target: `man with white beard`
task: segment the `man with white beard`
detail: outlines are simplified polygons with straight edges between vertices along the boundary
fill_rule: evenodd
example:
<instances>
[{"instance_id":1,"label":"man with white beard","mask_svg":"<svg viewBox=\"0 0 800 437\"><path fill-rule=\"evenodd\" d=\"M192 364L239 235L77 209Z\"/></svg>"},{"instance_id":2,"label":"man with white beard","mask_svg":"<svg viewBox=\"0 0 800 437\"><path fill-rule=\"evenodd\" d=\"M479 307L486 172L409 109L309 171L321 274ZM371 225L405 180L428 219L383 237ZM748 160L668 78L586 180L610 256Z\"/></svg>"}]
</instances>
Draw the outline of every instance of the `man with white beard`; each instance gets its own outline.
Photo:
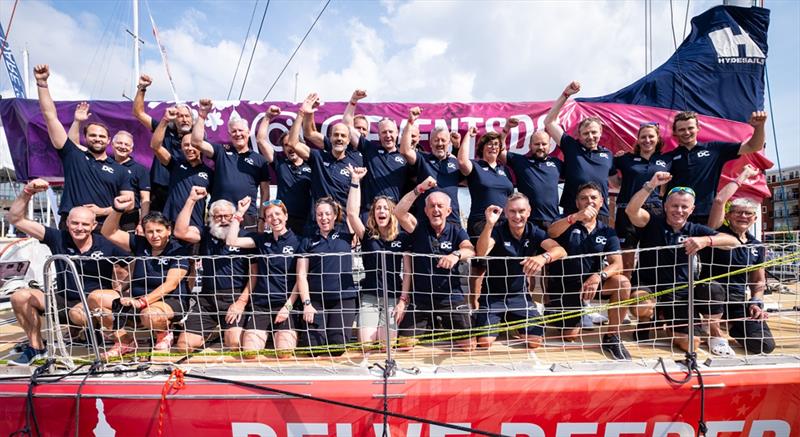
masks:
<instances>
[{"instance_id":1,"label":"man with white beard","mask_svg":"<svg viewBox=\"0 0 800 437\"><path fill-rule=\"evenodd\" d=\"M181 144L181 138L186 134L191 133L194 122L194 114L189 106L185 104L176 104L177 115L167 128L162 143L163 147L167 150L174 159L183 159ZM168 190L170 178L170 173L166 166L161 163L158 158L154 156L150 169L151 194L150 205L150 210L162 212L168 196ZM139 79L133 103L133 116L151 131L155 131L161 119L152 117L145 112L145 95L147 88L152 84L152 80L148 75L142 74Z\"/></svg>"},{"instance_id":2,"label":"man with white beard","mask_svg":"<svg viewBox=\"0 0 800 437\"><path fill-rule=\"evenodd\" d=\"M224 332L224 345L231 350L239 350L245 321L244 313L248 303L252 284L256 284L251 279L255 266L250 266L250 259L242 256L252 253L250 251L226 245L226 240L231 221L234 219L235 207L231 202L221 199L212 203L209 208L208 224L201 230L189 223L196 202L206 198L207 192L204 187L193 187L184 207L176 220L174 231L175 237L191 244L199 243L199 253L202 257L202 289L197 298L198 304L191 308L184 324L185 329L178 340L176 346L179 350L187 353L204 346L205 340L210 332L219 326Z\"/></svg>"}]
</instances>

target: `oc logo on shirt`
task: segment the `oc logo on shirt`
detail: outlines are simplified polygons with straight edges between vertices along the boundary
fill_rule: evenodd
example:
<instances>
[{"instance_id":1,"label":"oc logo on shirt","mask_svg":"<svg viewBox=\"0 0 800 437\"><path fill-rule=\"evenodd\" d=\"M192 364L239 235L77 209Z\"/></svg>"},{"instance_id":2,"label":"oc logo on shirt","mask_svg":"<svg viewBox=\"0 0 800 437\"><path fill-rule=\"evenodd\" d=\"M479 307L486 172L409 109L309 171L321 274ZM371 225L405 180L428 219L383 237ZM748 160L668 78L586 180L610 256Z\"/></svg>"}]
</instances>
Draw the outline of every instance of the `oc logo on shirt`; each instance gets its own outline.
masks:
<instances>
[{"instance_id":1,"label":"oc logo on shirt","mask_svg":"<svg viewBox=\"0 0 800 437\"><path fill-rule=\"evenodd\" d=\"M103 165L101 168L102 171L112 174L114 174L114 169L111 167L107 165Z\"/></svg>"},{"instance_id":2,"label":"oc logo on shirt","mask_svg":"<svg viewBox=\"0 0 800 437\"><path fill-rule=\"evenodd\" d=\"M600 244L605 245L607 242L607 238L603 236L598 236L595 238L595 242L598 244Z\"/></svg>"},{"instance_id":3,"label":"oc logo on shirt","mask_svg":"<svg viewBox=\"0 0 800 437\"><path fill-rule=\"evenodd\" d=\"M659 166L665 168L666 166L666 162L662 160L656 160L655 163L656 166Z\"/></svg>"},{"instance_id":4,"label":"oc logo on shirt","mask_svg":"<svg viewBox=\"0 0 800 437\"><path fill-rule=\"evenodd\" d=\"M452 242L446 241L445 242L441 242L440 247L443 250L452 250Z\"/></svg>"},{"instance_id":5,"label":"oc logo on shirt","mask_svg":"<svg viewBox=\"0 0 800 437\"><path fill-rule=\"evenodd\" d=\"M701 150L703 151L698 151L697 156L699 158L705 157L709 157L710 156L710 152L706 150Z\"/></svg>"},{"instance_id":6,"label":"oc logo on shirt","mask_svg":"<svg viewBox=\"0 0 800 437\"><path fill-rule=\"evenodd\" d=\"M390 247L395 248L400 248L401 246L401 242L399 241L393 241L390 243Z\"/></svg>"}]
</instances>

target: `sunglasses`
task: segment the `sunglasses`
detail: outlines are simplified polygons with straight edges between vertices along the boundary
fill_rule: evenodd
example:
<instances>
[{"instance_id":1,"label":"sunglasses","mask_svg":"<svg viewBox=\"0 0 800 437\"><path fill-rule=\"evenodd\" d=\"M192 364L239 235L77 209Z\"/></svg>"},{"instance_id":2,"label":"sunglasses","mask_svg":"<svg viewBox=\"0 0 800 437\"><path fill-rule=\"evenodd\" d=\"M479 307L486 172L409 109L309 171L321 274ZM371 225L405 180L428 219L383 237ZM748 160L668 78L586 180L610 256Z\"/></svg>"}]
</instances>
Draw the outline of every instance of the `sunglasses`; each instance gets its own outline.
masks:
<instances>
[{"instance_id":1,"label":"sunglasses","mask_svg":"<svg viewBox=\"0 0 800 437\"><path fill-rule=\"evenodd\" d=\"M669 190L666 197L668 197L676 193L687 193L693 196L694 197L696 197L696 193L693 189L689 187L678 186Z\"/></svg>"},{"instance_id":2,"label":"sunglasses","mask_svg":"<svg viewBox=\"0 0 800 437\"><path fill-rule=\"evenodd\" d=\"M658 122L653 121L649 121L647 122L643 122L639 124L640 129L641 128L648 127L654 127L659 128L660 126Z\"/></svg>"},{"instance_id":3,"label":"sunglasses","mask_svg":"<svg viewBox=\"0 0 800 437\"><path fill-rule=\"evenodd\" d=\"M282 200L278 199L274 199L276 200L272 200L264 201L262 204L263 207L273 206L278 206L283 205L283 204Z\"/></svg>"}]
</instances>

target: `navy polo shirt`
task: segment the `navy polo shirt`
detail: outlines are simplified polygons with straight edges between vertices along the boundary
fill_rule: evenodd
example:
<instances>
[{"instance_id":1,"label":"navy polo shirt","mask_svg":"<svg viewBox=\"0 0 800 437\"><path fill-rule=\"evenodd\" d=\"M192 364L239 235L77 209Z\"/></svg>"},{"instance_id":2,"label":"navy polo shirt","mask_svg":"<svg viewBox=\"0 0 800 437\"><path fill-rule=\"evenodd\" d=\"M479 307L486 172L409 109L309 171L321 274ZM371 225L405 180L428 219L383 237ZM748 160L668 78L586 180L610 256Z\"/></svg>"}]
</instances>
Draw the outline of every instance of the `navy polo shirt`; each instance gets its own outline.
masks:
<instances>
[{"instance_id":1,"label":"navy polo shirt","mask_svg":"<svg viewBox=\"0 0 800 437\"><path fill-rule=\"evenodd\" d=\"M169 189L163 212L164 216L174 223L177 217L184 206L193 186L203 187L207 189L212 185L213 173L206 165L201 163L193 167L184 160L177 160L172 158L167 166L170 172L170 176ZM194 207L190 221L190 225L202 229L205 223L205 216L206 202L205 198L197 202Z\"/></svg>"},{"instance_id":2,"label":"navy polo shirt","mask_svg":"<svg viewBox=\"0 0 800 437\"><path fill-rule=\"evenodd\" d=\"M364 193L362 207L367 209L375 197L382 195L390 197L394 202L398 202L402 195L401 191L408 177L408 168L406 160L397 147L393 152L389 152L377 141L368 141L362 136L359 140L359 148L363 155L365 164L368 171L364 179Z\"/></svg>"},{"instance_id":3,"label":"navy polo shirt","mask_svg":"<svg viewBox=\"0 0 800 437\"><path fill-rule=\"evenodd\" d=\"M729 294L729 299L735 301L744 301L749 280L749 273L740 273L731 275L731 273L749 266L757 265L766 261L765 248L760 241L747 231L745 241L740 241L743 245L730 250L714 248L705 248L700 253L703 264L709 270L703 269L704 277L726 276L714 280L726 286ZM736 233L724 224L717 231L739 237Z\"/></svg>"},{"instance_id":4,"label":"navy polo shirt","mask_svg":"<svg viewBox=\"0 0 800 437\"><path fill-rule=\"evenodd\" d=\"M580 221L572 225L563 233L555 239L566 251L569 257L552 263L548 265L548 274L551 278L558 279L557 277L562 276L562 284L583 284L592 274L599 273L602 269L606 255L573 257L579 255L589 255L620 251L620 243L614 229L598 220L594 229L590 233Z\"/></svg>"},{"instance_id":5,"label":"navy polo shirt","mask_svg":"<svg viewBox=\"0 0 800 437\"><path fill-rule=\"evenodd\" d=\"M311 177L312 199L315 201L323 197L329 196L332 197L344 207L349 193L351 177L348 168L348 164L354 167L363 167L363 159L361 153L348 149L342 159L338 160L328 150L320 150L311 148L308 163L312 168Z\"/></svg>"},{"instance_id":6,"label":"navy polo shirt","mask_svg":"<svg viewBox=\"0 0 800 437\"><path fill-rule=\"evenodd\" d=\"M211 193L211 202L221 199L225 199L236 205L238 201L247 196L253 199L246 213L250 215L258 215L257 202L260 183L269 180L268 164L263 156L249 148L244 152L238 153L232 146L227 148L219 144L212 144L214 152L213 157L215 165L215 176Z\"/></svg>"},{"instance_id":7,"label":"navy polo shirt","mask_svg":"<svg viewBox=\"0 0 800 437\"><path fill-rule=\"evenodd\" d=\"M286 207L290 217L304 218L310 216L311 212L311 179L312 167L303 161L298 167L291 162L282 154L276 156L272 164L277 177L277 199L280 199Z\"/></svg>"},{"instance_id":8,"label":"navy polo shirt","mask_svg":"<svg viewBox=\"0 0 800 437\"><path fill-rule=\"evenodd\" d=\"M519 239L514 237L509 227L508 222L504 220L496 224L492 230L491 237L495 243L488 256L486 275L484 279L484 290L490 297L503 299L506 295L515 294L527 295L526 278L521 264L522 258L536 255L543 252L541 248L542 242L548 238L544 231L530 222L526 223L525 229Z\"/></svg>"},{"instance_id":9,"label":"navy polo shirt","mask_svg":"<svg viewBox=\"0 0 800 437\"><path fill-rule=\"evenodd\" d=\"M168 127L165 132L164 139L162 143L163 147L168 151L173 159L183 159L183 154L181 144L181 137L175 128ZM168 186L170 179L170 171L154 156L150 169L150 180L153 185ZM151 132L154 132L161 121L155 118L151 118Z\"/></svg>"},{"instance_id":10,"label":"navy polo shirt","mask_svg":"<svg viewBox=\"0 0 800 437\"><path fill-rule=\"evenodd\" d=\"M364 269L364 277L361 284L362 294L382 295L384 288L384 273L386 278L386 288L391 298L394 292L402 292L402 265L403 253L409 249L409 234L401 232L395 240L387 241L367 235L362 242L361 246ZM376 253L378 252L391 252L389 253Z\"/></svg>"},{"instance_id":11,"label":"navy polo shirt","mask_svg":"<svg viewBox=\"0 0 800 437\"><path fill-rule=\"evenodd\" d=\"M134 192L135 200L135 208L138 209L141 207L141 191L150 191L151 189L150 177L146 168L142 165L132 159L129 159L119 165L127 168L130 179L130 185Z\"/></svg>"},{"instance_id":12,"label":"navy polo shirt","mask_svg":"<svg viewBox=\"0 0 800 437\"><path fill-rule=\"evenodd\" d=\"M460 183L464 178L459 169L457 159L451 155L441 160L431 153L416 151L416 165L417 181L420 183L430 176L434 177L437 182L437 186L436 190L445 192L450 197L452 211L447 220L460 224L460 209L458 199L458 188ZM419 197L417 205L417 210L421 213L425 200L432 190Z\"/></svg>"},{"instance_id":13,"label":"navy polo shirt","mask_svg":"<svg viewBox=\"0 0 800 437\"><path fill-rule=\"evenodd\" d=\"M593 150L588 150L574 138L564 133L559 146L564 156L563 174L565 182L560 204L563 209L564 214L570 214L577 211L576 206L577 189L581 185L588 182L593 182L601 186L604 202L599 215L608 216L608 176L613 165L613 153L603 146L599 146Z\"/></svg>"},{"instance_id":14,"label":"navy polo shirt","mask_svg":"<svg viewBox=\"0 0 800 437\"><path fill-rule=\"evenodd\" d=\"M57 151L62 162L64 173L64 187L58 211L61 214L68 214L73 207L89 204L94 204L100 207L110 207L113 203L113 199L118 196L121 191L132 191L127 169L121 166L109 156L104 160L98 160L89 152L81 151L71 140L67 139L63 147ZM98 221L102 223L103 217L98 217Z\"/></svg>"},{"instance_id":15,"label":"navy polo shirt","mask_svg":"<svg viewBox=\"0 0 800 437\"><path fill-rule=\"evenodd\" d=\"M354 297L357 295L352 274L353 270L351 248L353 235L351 234L334 230L325 238L318 231L314 236L302 239L298 253L308 260L308 281L311 300L318 303L322 301L337 301L341 299Z\"/></svg>"},{"instance_id":16,"label":"navy polo shirt","mask_svg":"<svg viewBox=\"0 0 800 437\"><path fill-rule=\"evenodd\" d=\"M108 257L125 257L129 255L98 233L91 234L92 246L86 252L80 252L69 233L66 229L59 230L54 228L45 227L45 234L41 242L48 247L53 255L64 255L86 257L78 260L74 260L75 267L83 282L83 289L85 296L97 289L112 289L113 269L113 261ZM57 272L56 278L58 290L66 290L67 300L76 300L80 298L74 276L63 261L56 261L55 267Z\"/></svg>"},{"instance_id":17,"label":"navy polo shirt","mask_svg":"<svg viewBox=\"0 0 800 437\"><path fill-rule=\"evenodd\" d=\"M642 230L640 240L639 262L635 274L639 286L652 287L658 291L685 284L688 280L688 257L683 247L648 250L643 249L678 245L683 243L688 237L717 235L716 231L704 225L688 222L676 233L667 223L664 215L651 215L649 222ZM676 294L687 295L687 289L677 291ZM660 299L671 300L671 296L666 296Z\"/></svg>"},{"instance_id":18,"label":"navy polo shirt","mask_svg":"<svg viewBox=\"0 0 800 437\"><path fill-rule=\"evenodd\" d=\"M250 255L252 251L226 245L225 240L218 239L211 235L209 227L202 228L202 235L199 245L199 253L203 256L202 261L203 270L202 293L211 294L222 292L229 294L232 289L240 293L249 280L249 267L250 261L243 256ZM240 231L240 236L244 233Z\"/></svg>"},{"instance_id":19,"label":"navy polo shirt","mask_svg":"<svg viewBox=\"0 0 800 437\"><path fill-rule=\"evenodd\" d=\"M532 156L528 157L510 152L506 154L506 161L516 176L518 190L528 197L532 208L530 219L535 220L553 222L559 217L558 205L559 199L558 185L562 172L563 161L549 156L543 159L539 159Z\"/></svg>"},{"instance_id":20,"label":"navy polo shirt","mask_svg":"<svg viewBox=\"0 0 800 437\"><path fill-rule=\"evenodd\" d=\"M510 173L508 167L499 163L493 168L485 160L471 160L472 164L472 170L467 177L468 187L472 201L469 216L469 220L472 222L484 220L486 207L492 205L504 206L508 197L513 193L514 187L510 177Z\"/></svg>"},{"instance_id":21,"label":"navy polo shirt","mask_svg":"<svg viewBox=\"0 0 800 437\"><path fill-rule=\"evenodd\" d=\"M188 272L189 266L189 260L185 258L179 259L170 257L186 257L191 255L191 246L183 244L171 237L161 255L153 257L152 247L145 237L130 234L129 242L132 255L139 258L134 261L134 267L131 277L131 296L136 297L150 293L163 284L170 269L181 269ZM177 288L171 292L167 296L187 297L188 289L185 276Z\"/></svg>"},{"instance_id":22,"label":"navy polo shirt","mask_svg":"<svg viewBox=\"0 0 800 437\"><path fill-rule=\"evenodd\" d=\"M631 153L627 153L621 156L614 157L613 162L613 166L610 175L615 175L618 170L621 174L621 185L616 202L617 207L623 206L627 204L635 193L659 171L670 171L671 164L668 156L657 154L653 154L650 159ZM645 203L656 203L661 204L658 190L653 190Z\"/></svg>"},{"instance_id":23,"label":"navy polo shirt","mask_svg":"<svg viewBox=\"0 0 800 437\"><path fill-rule=\"evenodd\" d=\"M282 305L288 298L295 286L296 278L296 258L294 254L298 252L300 245L300 240L291 230L287 230L284 234L277 238L272 232L258 233L253 232L246 235L255 241L255 250L262 256L258 257L258 277L256 285L251 294L251 300L254 304L262 306Z\"/></svg>"},{"instance_id":24,"label":"navy polo shirt","mask_svg":"<svg viewBox=\"0 0 800 437\"><path fill-rule=\"evenodd\" d=\"M671 172L673 176L667 186L667 190L677 186L684 186L693 188L696 193L694 215L704 216L709 215L716 192L723 166L729 161L738 158L741 143L723 142L716 142L702 143L698 142L690 151L683 146L679 146L675 149L667 153L672 162Z\"/></svg>"},{"instance_id":25,"label":"navy polo shirt","mask_svg":"<svg viewBox=\"0 0 800 437\"><path fill-rule=\"evenodd\" d=\"M413 279L414 303L418 308L429 309L449 301L453 305L460 305L464 303L464 299L460 276L455 265L452 269L443 269L436 266L442 256L447 255L458 249L462 242L470 240L464 228L447 221L441 234L437 236L426 218L420 218L415 230L411 235L409 247L413 258Z\"/></svg>"}]
</instances>

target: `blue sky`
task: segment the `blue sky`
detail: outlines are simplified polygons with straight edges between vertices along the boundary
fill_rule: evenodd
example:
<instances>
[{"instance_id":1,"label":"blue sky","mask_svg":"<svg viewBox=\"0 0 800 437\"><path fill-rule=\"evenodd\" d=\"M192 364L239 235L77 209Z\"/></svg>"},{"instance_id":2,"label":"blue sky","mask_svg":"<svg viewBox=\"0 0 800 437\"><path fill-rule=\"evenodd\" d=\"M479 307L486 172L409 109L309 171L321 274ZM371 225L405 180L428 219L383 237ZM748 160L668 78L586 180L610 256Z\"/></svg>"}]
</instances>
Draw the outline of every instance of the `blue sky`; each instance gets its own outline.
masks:
<instances>
[{"instance_id":1,"label":"blue sky","mask_svg":"<svg viewBox=\"0 0 800 437\"><path fill-rule=\"evenodd\" d=\"M367 88L371 101L552 101L571 78L583 82L582 96L605 95L629 84L645 74L644 2L640 1L463 1L333 1L271 94L268 100L294 100L295 73L299 73L298 97L317 90L325 100L346 100L355 87ZM125 32L131 21L131 3L127 1L20 1L9 38L20 65L20 51L27 46L33 63L50 63L54 73L51 87L57 99L122 99L123 92L131 96L133 85L131 39ZM148 99L171 99L160 57L149 29L148 7L153 14L167 49L179 97L191 100L206 97L225 99L256 1L236 1L153 1L140 3L140 24L143 41L142 69L156 78ZM767 0L765 6L771 9L768 68L776 128L783 166L800 164L800 1ZM260 101L325 1L271 1L242 98ZM669 1L653 1L653 65L657 67L673 53ZM260 0L232 96L236 99L266 1ZM672 1L675 31L680 44L687 1ZM689 18L721 2L690 1ZM0 1L0 19L6 27L13 2ZM768 156L775 161L771 124L768 134ZM8 78L1 73L0 88L8 95Z\"/></svg>"}]
</instances>

